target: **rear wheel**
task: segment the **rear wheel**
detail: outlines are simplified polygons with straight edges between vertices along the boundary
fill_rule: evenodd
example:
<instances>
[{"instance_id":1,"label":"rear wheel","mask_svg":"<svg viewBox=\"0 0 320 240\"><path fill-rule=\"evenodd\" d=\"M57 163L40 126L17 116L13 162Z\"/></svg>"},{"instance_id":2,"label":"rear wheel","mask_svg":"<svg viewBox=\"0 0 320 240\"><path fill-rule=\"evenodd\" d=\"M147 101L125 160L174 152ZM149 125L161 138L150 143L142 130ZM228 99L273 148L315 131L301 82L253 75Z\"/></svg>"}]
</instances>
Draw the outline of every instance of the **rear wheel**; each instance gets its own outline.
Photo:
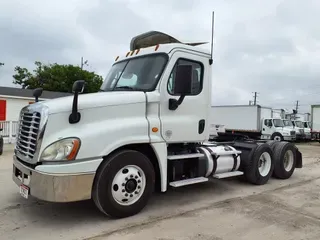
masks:
<instances>
[{"instance_id":1,"label":"rear wheel","mask_svg":"<svg viewBox=\"0 0 320 240\"><path fill-rule=\"evenodd\" d=\"M110 156L99 168L96 175L94 183L92 197L96 205L100 210L103 213L112 217L118 218L129 217L141 211L146 205L154 189L155 175L152 163L150 161L145 155L137 151L131 150L122 150Z\"/></svg>"},{"instance_id":2,"label":"rear wheel","mask_svg":"<svg viewBox=\"0 0 320 240\"><path fill-rule=\"evenodd\" d=\"M275 162L275 166L273 176L280 179L287 179L291 177L295 169L296 163L296 150L294 144L287 142L283 142L276 145L274 152Z\"/></svg>"},{"instance_id":3,"label":"rear wheel","mask_svg":"<svg viewBox=\"0 0 320 240\"><path fill-rule=\"evenodd\" d=\"M268 144L264 143L258 146L250 157L250 159L247 166L245 167L244 174L248 182L258 185L262 185L268 182L273 171L274 167L273 153L272 150Z\"/></svg>"}]
</instances>

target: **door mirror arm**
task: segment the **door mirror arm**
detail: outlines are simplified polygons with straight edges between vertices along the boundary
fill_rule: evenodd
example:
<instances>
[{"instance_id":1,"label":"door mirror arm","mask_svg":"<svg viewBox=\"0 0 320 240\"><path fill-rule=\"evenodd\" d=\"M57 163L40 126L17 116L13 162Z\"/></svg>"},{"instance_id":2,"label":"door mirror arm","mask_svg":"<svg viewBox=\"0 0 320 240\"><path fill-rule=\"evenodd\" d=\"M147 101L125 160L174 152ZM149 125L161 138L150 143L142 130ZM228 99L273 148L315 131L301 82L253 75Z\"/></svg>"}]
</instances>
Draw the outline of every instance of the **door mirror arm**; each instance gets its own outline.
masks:
<instances>
[{"instance_id":1,"label":"door mirror arm","mask_svg":"<svg viewBox=\"0 0 320 240\"><path fill-rule=\"evenodd\" d=\"M178 107L183 101L185 97L185 95L181 95L178 100L176 99L170 98L169 101L169 110L176 110Z\"/></svg>"}]
</instances>

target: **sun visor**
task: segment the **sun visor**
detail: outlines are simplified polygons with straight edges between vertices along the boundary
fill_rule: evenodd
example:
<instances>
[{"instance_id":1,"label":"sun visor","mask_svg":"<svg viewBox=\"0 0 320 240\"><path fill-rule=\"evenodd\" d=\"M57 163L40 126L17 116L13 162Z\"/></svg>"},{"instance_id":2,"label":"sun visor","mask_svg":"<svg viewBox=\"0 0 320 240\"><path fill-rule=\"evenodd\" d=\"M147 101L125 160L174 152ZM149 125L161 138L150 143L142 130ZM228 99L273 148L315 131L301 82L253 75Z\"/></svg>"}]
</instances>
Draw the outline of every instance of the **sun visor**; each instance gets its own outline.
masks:
<instances>
[{"instance_id":1,"label":"sun visor","mask_svg":"<svg viewBox=\"0 0 320 240\"><path fill-rule=\"evenodd\" d=\"M158 44L178 43L194 46L195 46L207 43L208 42L188 43L183 43L171 36L167 34L157 31L150 31L145 33L138 35L133 38L132 39L130 43L130 51L136 50L137 49L144 48L157 45Z\"/></svg>"}]
</instances>

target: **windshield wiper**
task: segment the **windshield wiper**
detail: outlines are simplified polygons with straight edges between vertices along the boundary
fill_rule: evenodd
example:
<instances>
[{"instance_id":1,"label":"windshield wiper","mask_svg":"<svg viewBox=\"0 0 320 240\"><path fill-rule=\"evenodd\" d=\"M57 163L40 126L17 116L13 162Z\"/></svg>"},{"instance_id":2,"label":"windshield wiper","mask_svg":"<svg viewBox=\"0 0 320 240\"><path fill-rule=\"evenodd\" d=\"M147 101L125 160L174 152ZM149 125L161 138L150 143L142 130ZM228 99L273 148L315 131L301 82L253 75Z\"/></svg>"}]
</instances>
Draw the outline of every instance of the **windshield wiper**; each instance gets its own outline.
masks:
<instances>
[{"instance_id":1,"label":"windshield wiper","mask_svg":"<svg viewBox=\"0 0 320 240\"><path fill-rule=\"evenodd\" d=\"M113 88L116 89L124 89L135 90L135 88L128 86L120 86L118 87Z\"/></svg>"}]
</instances>

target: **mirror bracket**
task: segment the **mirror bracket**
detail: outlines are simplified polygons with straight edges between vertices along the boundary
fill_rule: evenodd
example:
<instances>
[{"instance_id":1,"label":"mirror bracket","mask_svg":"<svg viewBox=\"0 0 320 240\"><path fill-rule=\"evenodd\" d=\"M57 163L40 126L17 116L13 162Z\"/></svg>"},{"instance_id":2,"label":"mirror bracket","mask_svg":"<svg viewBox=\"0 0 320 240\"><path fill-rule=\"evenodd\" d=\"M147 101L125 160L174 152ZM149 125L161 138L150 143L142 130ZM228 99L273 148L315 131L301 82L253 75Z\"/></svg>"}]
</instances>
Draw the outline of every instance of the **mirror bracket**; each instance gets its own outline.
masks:
<instances>
[{"instance_id":1,"label":"mirror bracket","mask_svg":"<svg viewBox=\"0 0 320 240\"><path fill-rule=\"evenodd\" d=\"M169 110L176 110L178 107L183 101L185 97L185 95L181 95L178 100L176 99L170 98L169 101Z\"/></svg>"}]
</instances>

